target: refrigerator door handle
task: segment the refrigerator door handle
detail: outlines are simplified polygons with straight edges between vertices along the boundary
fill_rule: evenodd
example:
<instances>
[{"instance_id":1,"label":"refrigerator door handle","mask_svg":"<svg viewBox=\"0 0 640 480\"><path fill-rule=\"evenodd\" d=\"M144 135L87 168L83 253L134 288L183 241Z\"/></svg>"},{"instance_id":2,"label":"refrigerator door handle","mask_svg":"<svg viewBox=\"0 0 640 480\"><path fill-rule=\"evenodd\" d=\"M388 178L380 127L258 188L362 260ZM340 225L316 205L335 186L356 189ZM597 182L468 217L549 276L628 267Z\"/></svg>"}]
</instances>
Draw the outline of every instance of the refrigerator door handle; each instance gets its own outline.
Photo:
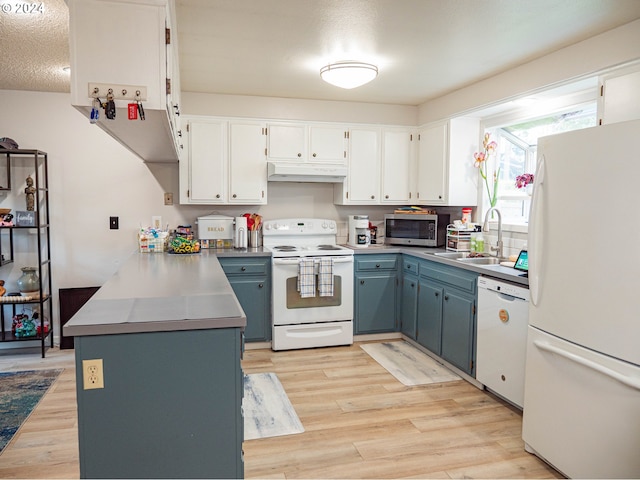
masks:
<instances>
[{"instance_id":1,"label":"refrigerator door handle","mask_svg":"<svg viewBox=\"0 0 640 480\"><path fill-rule=\"evenodd\" d=\"M543 196L544 192L545 172L546 167L544 153L539 158L535 176L536 180L531 203L528 233L528 241L529 259L532 266L529 270L529 278L530 300L533 306L537 306L539 298L540 272L540 266L542 262L542 253L543 249L542 240L543 233L542 220Z\"/></svg>"},{"instance_id":2,"label":"refrigerator door handle","mask_svg":"<svg viewBox=\"0 0 640 480\"><path fill-rule=\"evenodd\" d=\"M534 345L540 349L557 355L591 369L616 380L625 385L636 390L640 390L640 379L635 378L624 375L578 355L571 353L542 341L534 340Z\"/></svg>"}]
</instances>

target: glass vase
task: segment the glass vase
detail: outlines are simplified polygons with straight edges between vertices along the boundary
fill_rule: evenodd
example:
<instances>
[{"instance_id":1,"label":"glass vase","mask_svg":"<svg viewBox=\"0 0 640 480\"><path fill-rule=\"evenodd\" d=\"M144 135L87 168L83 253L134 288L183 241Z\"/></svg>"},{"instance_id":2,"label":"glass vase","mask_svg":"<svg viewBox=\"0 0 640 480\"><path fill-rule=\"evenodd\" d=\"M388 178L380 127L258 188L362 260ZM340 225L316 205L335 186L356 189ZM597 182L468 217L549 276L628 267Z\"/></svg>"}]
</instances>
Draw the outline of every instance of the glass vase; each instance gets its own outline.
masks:
<instances>
[{"instance_id":1,"label":"glass vase","mask_svg":"<svg viewBox=\"0 0 640 480\"><path fill-rule=\"evenodd\" d=\"M17 281L18 288L23 296L38 296L40 288L40 281L38 276L36 272L37 268L35 267L24 267L21 269L23 274Z\"/></svg>"}]
</instances>

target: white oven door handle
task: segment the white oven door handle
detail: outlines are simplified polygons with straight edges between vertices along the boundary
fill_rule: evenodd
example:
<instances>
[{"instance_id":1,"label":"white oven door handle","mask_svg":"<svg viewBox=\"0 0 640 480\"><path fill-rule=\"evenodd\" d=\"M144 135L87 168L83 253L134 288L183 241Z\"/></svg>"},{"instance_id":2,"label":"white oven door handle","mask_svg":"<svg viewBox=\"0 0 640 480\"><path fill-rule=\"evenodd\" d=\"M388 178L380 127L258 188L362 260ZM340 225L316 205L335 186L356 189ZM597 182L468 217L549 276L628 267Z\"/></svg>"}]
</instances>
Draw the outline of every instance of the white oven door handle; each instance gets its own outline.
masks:
<instances>
[{"instance_id":1,"label":"white oven door handle","mask_svg":"<svg viewBox=\"0 0 640 480\"><path fill-rule=\"evenodd\" d=\"M297 265L301 257L286 257L282 258L273 258L273 264L282 265ZM353 258L350 256L343 257L332 257L335 263L353 263ZM314 263L319 263L319 257L314 257ZM326 256L321 258L327 258Z\"/></svg>"}]
</instances>

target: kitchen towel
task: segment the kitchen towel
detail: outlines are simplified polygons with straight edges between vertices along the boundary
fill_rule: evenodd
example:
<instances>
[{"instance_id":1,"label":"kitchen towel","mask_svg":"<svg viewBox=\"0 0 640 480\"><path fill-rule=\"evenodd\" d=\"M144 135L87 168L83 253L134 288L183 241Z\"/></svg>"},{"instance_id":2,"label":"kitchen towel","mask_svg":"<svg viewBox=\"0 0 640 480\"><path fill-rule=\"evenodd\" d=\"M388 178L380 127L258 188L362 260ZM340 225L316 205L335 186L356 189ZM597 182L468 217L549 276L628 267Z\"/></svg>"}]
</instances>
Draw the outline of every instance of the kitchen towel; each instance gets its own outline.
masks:
<instances>
[{"instance_id":1,"label":"kitchen towel","mask_svg":"<svg viewBox=\"0 0 640 480\"><path fill-rule=\"evenodd\" d=\"M318 270L318 289L320 297L332 297L334 293L334 281L333 270L334 258L329 257L320 258Z\"/></svg>"},{"instance_id":2,"label":"kitchen towel","mask_svg":"<svg viewBox=\"0 0 640 480\"><path fill-rule=\"evenodd\" d=\"M308 298L316 296L316 279L314 263L314 258L299 258L298 269L297 289L301 298Z\"/></svg>"}]
</instances>

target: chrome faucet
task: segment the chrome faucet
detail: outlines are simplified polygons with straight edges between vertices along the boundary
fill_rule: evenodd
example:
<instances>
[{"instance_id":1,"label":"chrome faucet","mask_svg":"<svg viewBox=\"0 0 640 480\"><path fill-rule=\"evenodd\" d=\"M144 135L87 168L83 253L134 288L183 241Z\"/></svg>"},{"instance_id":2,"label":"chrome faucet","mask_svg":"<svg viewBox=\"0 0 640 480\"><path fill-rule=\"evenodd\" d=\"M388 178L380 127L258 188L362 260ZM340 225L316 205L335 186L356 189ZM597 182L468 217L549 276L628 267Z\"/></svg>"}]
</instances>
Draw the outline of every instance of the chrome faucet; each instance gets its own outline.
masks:
<instances>
[{"instance_id":1,"label":"chrome faucet","mask_svg":"<svg viewBox=\"0 0 640 480\"><path fill-rule=\"evenodd\" d=\"M486 213L484 222L482 230L485 232L489 232L489 216L492 211L495 211L498 215L498 238L496 246L490 246L490 250L496 252L496 257L501 258L503 257L503 252L502 229L502 219L500 210L495 207L491 207Z\"/></svg>"}]
</instances>

